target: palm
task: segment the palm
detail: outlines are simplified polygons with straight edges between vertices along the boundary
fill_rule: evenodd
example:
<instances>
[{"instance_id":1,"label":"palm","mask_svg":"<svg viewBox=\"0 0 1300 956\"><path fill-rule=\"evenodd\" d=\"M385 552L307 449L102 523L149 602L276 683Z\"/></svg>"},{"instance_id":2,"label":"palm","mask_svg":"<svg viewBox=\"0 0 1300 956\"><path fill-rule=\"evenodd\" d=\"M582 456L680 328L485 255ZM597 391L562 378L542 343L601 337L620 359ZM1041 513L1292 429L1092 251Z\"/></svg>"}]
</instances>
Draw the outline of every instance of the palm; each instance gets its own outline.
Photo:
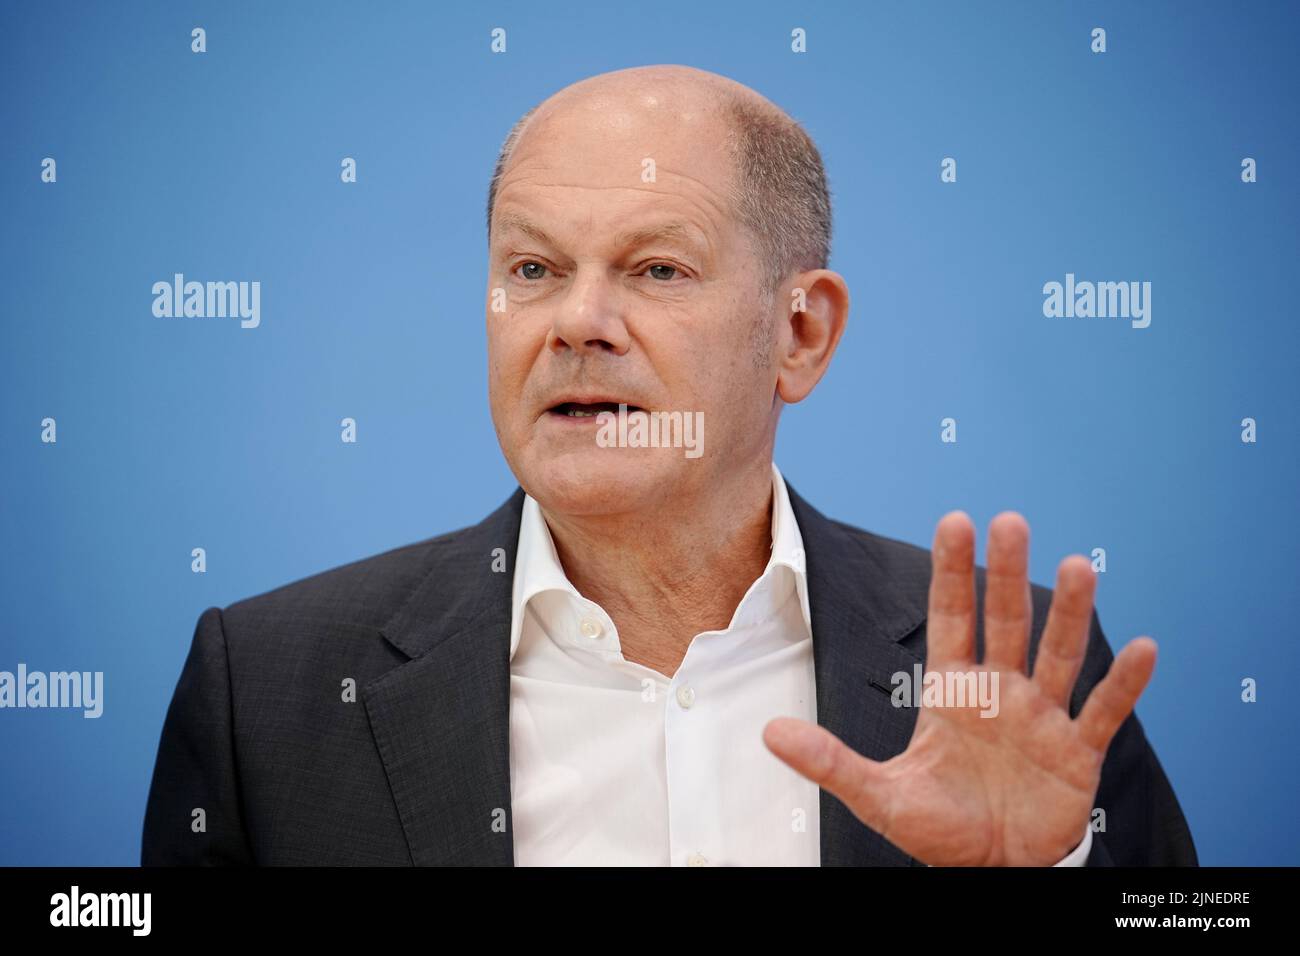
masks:
<instances>
[{"instance_id":1,"label":"palm","mask_svg":"<svg viewBox=\"0 0 1300 956\"><path fill-rule=\"evenodd\" d=\"M1063 858L1081 839L1095 797L1106 747L1147 683L1154 665L1155 644L1147 638L1133 641L1117 656L1108 675L1093 690L1076 720L1065 709L1086 648L1096 579L1086 558L1071 557L1062 562L1032 678L1025 672L1031 613L1027 568L1028 528L1018 514L999 515L990 527L983 663L974 663L974 534L968 518L957 512L942 519L936 532L927 634L927 674L972 674L996 692L997 714L983 717L978 704L921 707L909 747L893 759L877 763L858 755L822 728L790 718L777 718L765 728L764 739L776 755L842 800L865 824L920 861L936 865L1049 865Z\"/></svg>"},{"instance_id":2,"label":"palm","mask_svg":"<svg viewBox=\"0 0 1300 956\"><path fill-rule=\"evenodd\" d=\"M982 718L976 708L921 708L911 743L904 753L882 764L893 780L881 834L923 861L935 860L958 865L1024 865L1045 861L1034 856L1034 848L1047 846L1046 863L1061 859L1078 842L1099 778L1100 756L1081 742L1065 712L1055 707L1022 673L999 672L1000 705L998 717Z\"/></svg>"}]
</instances>

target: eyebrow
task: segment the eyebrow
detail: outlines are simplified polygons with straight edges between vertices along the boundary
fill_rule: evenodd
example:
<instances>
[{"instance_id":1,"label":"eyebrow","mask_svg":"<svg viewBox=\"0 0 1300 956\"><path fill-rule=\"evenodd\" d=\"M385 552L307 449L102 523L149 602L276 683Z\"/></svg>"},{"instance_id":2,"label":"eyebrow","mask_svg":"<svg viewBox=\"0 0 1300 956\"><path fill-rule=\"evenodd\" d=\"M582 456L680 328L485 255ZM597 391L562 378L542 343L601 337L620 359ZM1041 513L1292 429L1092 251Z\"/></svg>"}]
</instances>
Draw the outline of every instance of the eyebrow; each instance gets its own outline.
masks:
<instances>
[{"instance_id":1,"label":"eyebrow","mask_svg":"<svg viewBox=\"0 0 1300 956\"><path fill-rule=\"evenodd\" d=\"M663 223L629 230L615 236L614 243L620 248L637 247L659 241L676 241L684 243L703 255L707 250L707 241L703 241L699 236L698 230L679 221L671 221ZM501 231L514 230L553 247L558 247L558 243L543 229L518 213L504 213L500 221Z\"/></svg>"},{"instance_id":2,"label":"eyebrow","mask_svg":"<svg viewBox=\"0 0 1300 956\"><path fill-rule=\"evenodd\" d=\"M540 242L554 246L556 245L553 239L541 228L522 216L514 213L507 213L502 215L500 225L501 231L514 230L522 233Z\"/></svg>"},{"instance_id":3,"label":"eyebrow","mask_svg":"<svg viewBox=\"0 0 1300 956\"><path fill-rule=\"evenodd\" d=\"M663 224L626 231L615 238L615 242L621 247L634 247L648 244L658 241L682 241L692 245L697 245L696 231L679 222L668 222Z\"/></svg>"}]
</instances>

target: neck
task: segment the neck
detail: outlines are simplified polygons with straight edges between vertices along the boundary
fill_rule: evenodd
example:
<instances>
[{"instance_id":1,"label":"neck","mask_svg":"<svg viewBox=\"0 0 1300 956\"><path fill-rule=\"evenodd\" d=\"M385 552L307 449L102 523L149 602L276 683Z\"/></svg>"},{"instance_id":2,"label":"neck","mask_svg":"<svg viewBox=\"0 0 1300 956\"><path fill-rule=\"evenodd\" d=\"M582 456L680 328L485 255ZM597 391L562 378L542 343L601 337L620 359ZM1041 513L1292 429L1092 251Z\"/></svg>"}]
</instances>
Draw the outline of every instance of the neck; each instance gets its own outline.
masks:
<instances>
[{"instance_id":1,"label":"neck","mask_svg":"<svg viewBox=\"0 0 1300 956\"><path fill-rule=\"evenodd\" d=\"M696 633L725 629L750 584L761 575L770 558L772 509L775 504L770 460L755 467L732 475L724 488L712 487L708 494L677 498L648 514L643 512L593 516L567 516L543 512L567 577L582 595L603 607L616 625L623 657L669 676L675 673Z\"/></svg>"}]
</instances>

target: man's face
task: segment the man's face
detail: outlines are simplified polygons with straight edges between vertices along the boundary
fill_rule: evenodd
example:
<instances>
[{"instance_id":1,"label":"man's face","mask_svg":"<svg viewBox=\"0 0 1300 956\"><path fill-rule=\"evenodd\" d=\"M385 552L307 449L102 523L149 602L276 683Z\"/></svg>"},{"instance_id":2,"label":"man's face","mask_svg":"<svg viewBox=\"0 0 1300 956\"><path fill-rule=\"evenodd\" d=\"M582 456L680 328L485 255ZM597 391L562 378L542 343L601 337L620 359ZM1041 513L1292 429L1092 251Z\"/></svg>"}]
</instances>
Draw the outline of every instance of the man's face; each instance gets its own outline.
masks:
<instances>
[{"instance_id":1,"label":"man's face","mask_svg":"<svg viewBox=\"0 0 1300 956\"><path fill-rule=\"evenodd\" d=\"M568 514L607 514L650 509L657 502L718 489L723 476L770 455L776 373L767 329L779 304L760 302L759 264L727 198L732 168L724 149L725 124L703 109L642 94L579 98L535 119L520 142L499 187L492 221L487 310L490 403L498 439L515 477L546 508ZM676 411L703 421L703 456L689 458L682 447L604 447L597 441L602 419L569 415L574 405L599 402L651 411ZM504 311L493 311L500 294L504 290Z\"/></svg>"}]
</instances>

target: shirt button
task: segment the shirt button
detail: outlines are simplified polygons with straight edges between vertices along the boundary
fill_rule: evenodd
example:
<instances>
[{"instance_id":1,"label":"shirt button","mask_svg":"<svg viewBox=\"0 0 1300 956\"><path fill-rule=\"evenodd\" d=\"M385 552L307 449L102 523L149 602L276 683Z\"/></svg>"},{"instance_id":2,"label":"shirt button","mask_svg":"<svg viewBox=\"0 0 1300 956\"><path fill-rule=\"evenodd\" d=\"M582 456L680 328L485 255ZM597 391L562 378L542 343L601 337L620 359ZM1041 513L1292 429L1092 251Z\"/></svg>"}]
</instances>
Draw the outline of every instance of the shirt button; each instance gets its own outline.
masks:
<instances>
[{"instance_id":1,"label":"shirt button","mask_svg":"<svg viewBox=\"0 0 1300 956\"><path fill-rule=\"evenodd\" d=\"M599 622L591 619L583 619L580 624L580 629L583 635L592 639L597 639L603 636L603 627Z\"/></svg>"},{"instance_id":2,"label":"shirt button","mask_svg":"<svg viewBox=\"0 0 1300 956\"><path fill-rule=\"evenodd\" d=\"M708 861L704 856L697 852L698 853L692 853L688 858L687 865L693 867L705 867L709 865Z\"/></svg>"},{"instance_id":3,"label":"shirt button","mask_svg":"<svg viewBox=\"0 0 1300 956\"><path fill-rule=\"evenodd\" d=\"M676 694L676 698L680 706L684 709L689 709L695 701L695 691L688 685L683 685L678 687Z\"/></svg>"}]
</instances>

